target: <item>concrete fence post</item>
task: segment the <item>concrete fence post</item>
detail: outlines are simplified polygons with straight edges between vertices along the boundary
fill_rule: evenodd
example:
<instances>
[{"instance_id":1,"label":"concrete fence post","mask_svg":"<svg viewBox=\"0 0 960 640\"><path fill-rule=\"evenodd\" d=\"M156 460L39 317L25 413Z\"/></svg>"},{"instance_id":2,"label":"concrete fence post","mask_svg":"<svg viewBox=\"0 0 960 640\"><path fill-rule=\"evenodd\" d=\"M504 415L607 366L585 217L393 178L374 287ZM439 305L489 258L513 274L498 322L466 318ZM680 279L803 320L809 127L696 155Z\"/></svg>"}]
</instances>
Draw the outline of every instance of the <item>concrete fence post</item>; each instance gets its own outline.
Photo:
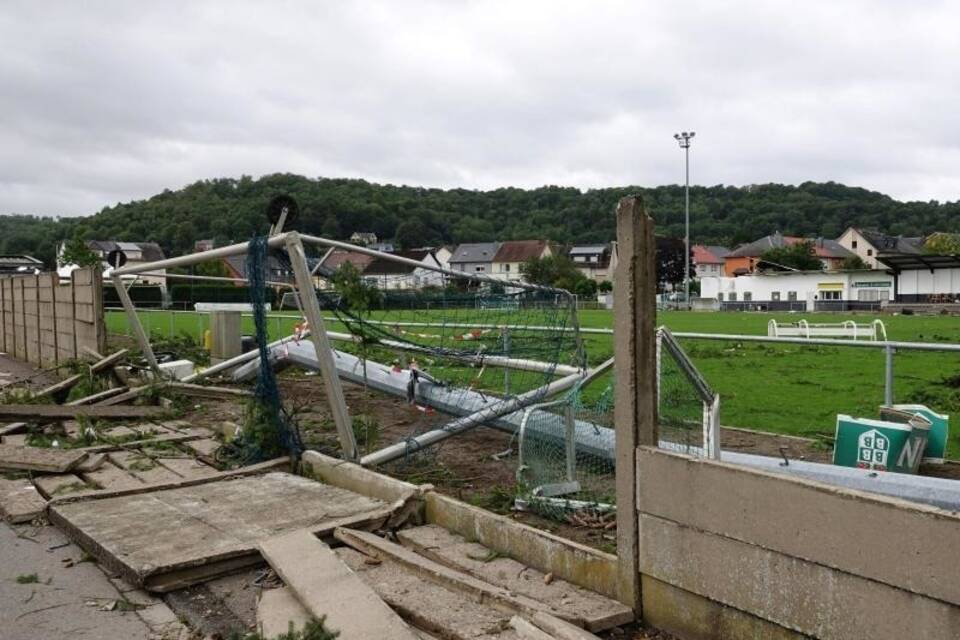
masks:
<instances>
[{"instance_id":1,"label":"concrete fence post","mask_svg":"<svg viewBox=\"0 0 960 640\"><path fill-rule=\"evenodd\" d=\"M647 215L641 196L629 196L620 200L616 213L618 262L614 277L615 404L617 527L617 552L619 563L619 600L641 615L636 469L636 446L657 444L656 307L656 249L653 220Z\"/></svg>"}]
</instances>

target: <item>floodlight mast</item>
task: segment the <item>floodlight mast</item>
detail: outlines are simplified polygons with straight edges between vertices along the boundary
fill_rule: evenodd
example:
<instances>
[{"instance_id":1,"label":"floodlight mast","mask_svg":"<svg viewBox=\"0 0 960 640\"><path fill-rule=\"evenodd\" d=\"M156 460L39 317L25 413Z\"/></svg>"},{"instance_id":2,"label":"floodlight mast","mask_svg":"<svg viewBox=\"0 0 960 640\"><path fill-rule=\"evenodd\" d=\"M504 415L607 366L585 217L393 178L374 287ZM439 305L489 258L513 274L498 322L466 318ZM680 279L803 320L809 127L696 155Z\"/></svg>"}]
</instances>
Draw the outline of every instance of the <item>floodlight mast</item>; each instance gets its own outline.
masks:
<instances>
[{"instance_id":1,"label":"floodlight mast","mask_svg":"<svg viewBox=\"0 0 960 640\"><path fill-rule=\"evenodd\" d=\"M690 210L689 187L689 152L691 140L695 135L694 131L684 132L674 134L674 138L678 141L680 148L684 149L685 153L685 245L684 277L685 305L690 309L690 299L689 295L690 283Z\"/></svg>"}]
</instances>

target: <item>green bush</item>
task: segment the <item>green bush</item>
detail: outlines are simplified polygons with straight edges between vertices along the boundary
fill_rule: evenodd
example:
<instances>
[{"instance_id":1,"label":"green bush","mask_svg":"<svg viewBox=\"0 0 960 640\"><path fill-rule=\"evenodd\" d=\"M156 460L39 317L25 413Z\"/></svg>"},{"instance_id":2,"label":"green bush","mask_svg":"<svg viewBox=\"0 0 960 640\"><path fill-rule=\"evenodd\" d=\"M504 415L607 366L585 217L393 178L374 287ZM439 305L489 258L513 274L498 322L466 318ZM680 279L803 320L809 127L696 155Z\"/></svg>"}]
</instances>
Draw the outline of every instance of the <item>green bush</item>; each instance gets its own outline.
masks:
<instances>
[{"instance_id":1,"label":"green bush","mask_svg":"<svg viewBox=\"0 0 960 640\"><path fill-rule=\"evenodd\" d=\"M161 307L163 302L162 289L161 285L134 285L128 289L129 296L136 307ZM121 304L118 294L114 286L108 283L104 283L103 290L103 297L105 306L120 306Z\"/></svg>"},{"instance_id":2,"label":"green bush","mask_svg":"<svg viewBox=\"0 0 960 640\"><path fill-rule=\"evenodd\" d=\"M179 308L193 305L197 302L237 303L246 303L250 302L249 288L244 286L208 284L176 284L171 287L171 298L174 305ZM266 295L266 301L275 307L277 300L275 291L267 288Z\"/></svg>"}]
</instances>

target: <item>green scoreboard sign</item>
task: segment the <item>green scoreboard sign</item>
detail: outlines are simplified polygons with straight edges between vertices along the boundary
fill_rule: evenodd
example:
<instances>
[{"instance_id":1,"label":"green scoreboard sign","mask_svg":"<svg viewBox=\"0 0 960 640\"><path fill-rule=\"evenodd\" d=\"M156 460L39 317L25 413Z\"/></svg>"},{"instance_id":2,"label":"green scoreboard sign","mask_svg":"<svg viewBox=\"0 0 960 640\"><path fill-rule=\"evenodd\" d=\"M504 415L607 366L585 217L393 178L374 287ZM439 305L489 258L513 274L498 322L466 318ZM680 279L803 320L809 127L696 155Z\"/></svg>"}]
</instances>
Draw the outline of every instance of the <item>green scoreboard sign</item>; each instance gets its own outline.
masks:
<instances>
[{"instance_id":1,"label":"green scoreboard sign","mask_svg":"<svg viewBox=\"0 0 960 640\"><path fill-rule=\"evenodd\" d=\"M924 405L914 404L894 404L889 408L903 415L919 415L927 419L931 424L927 443L924 453L923 461L927 463L944 463L946 456L946 452L949 430L949 416L937 413ZM897 422L901 421L888 415L885 407L881 407L881 419Z\"/></svg>"},{"instance_id":2,"label":"green scoreboard sign","mask_svg":"<svg viewBox=\"0 0 960 640\"><path fill-rule=\"evenodd\" d=\"M882 471L888 471L906 473L916 473L923 455L927 440L928 431L925 419L908 424L838 415L833 463L837 465Z\"/></svg>"}]
</instances>

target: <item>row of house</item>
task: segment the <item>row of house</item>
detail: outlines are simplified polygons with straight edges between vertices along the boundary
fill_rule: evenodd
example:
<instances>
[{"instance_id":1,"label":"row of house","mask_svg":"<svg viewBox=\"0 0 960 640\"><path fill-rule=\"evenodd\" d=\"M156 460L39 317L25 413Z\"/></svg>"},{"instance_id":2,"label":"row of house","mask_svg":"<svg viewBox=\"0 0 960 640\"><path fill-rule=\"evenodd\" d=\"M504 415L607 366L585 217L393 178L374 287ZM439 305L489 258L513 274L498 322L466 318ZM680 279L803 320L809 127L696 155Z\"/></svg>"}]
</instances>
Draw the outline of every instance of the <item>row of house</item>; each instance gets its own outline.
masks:
<instances>
[{"instance_id":1,"label":"row of house","mask_svg":"<svg viewBox=\"0 0 960 640\"><path fill-rule=\"evenodd\" d=\"M815 241L814 248L823 265L823 270L812 271L764 270L760 256L770 248L786 246L801 240L775 234L721 255L723 248L705 248L703 265L698 265L697 271L701 284L701 299L712 302L722 309L775 310L843 310L876 309L890 303L913 304L960 304L960 256L928 254L924 249L927 238L886 235L880 232L849 228L835 241ZM868 269L842 269L844 262L852 256L859 257Z\"/></svg>"},{"instance_id":2,"label":"row of house","mask_svg":"<svg viewBox=\"0 0 960 640\"><path fill-rule=\"evenodd\" d=\"M523 279L522 266L531 260L557 255L561 251L556 245L544 240L519 240L501 242L467 243L454 247L423 248L405 251L393 251L393 255L413 262L400 262L384 258L376 258L364 253L342 249L331 249L321 260L317 271L331 273L347 262L351 263L367 281L383 289L403 289L443 284L443 275L430 267L439 267L468 274L489 275L508 282L518 282ZM574 246L568 253L577 268L584 276L597 282L611 280L616 262L615 244ZM377 244L372 242L368 245L372 248Z\"/></svg>"}]
</instances>

